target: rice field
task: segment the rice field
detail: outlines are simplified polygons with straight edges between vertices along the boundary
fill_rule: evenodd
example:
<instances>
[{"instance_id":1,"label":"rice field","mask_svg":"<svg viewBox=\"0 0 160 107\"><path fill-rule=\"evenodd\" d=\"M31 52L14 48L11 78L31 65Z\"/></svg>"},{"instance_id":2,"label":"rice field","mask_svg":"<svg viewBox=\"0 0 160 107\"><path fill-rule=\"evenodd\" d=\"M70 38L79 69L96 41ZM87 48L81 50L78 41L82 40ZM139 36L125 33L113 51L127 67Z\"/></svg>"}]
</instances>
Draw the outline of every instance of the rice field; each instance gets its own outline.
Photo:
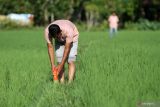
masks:
<instances>
[{"instance_id":1,"label":"rice field","mask_svg":"<svg viewBox=\"0 0 160 107\"><path fill-rule=\"evenodd\" d=\"M157 104L159 103L156 107L160 106L160 37L160 31L119 31L117 35L111 39L108 34L108 32L80 32L78 54L76 64L76 76L75 81L71 84L54 84L51 79L51 75L49 59L47 51L46 43L43 36L43 30L36 29L38 30L12 30L0 31L0 107L153 107L143 105L148 104L153 102ZM67 80L67 65L66 67L66 82Z\"/></svg>"}]
</instances>

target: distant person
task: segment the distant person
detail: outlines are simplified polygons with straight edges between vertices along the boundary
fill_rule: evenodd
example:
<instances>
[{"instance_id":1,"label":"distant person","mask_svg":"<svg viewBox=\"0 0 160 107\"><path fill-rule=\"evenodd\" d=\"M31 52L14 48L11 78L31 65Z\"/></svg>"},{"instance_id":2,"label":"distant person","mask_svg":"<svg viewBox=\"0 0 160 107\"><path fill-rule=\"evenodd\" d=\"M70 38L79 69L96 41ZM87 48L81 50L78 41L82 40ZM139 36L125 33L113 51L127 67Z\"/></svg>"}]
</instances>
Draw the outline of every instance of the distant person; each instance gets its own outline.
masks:
<instances>
[{"instance_id":1,"label":"distant person","mask_svg":"<svg viewBox=\"0 0 160 107\"><path fill-rule=\"evenodd\" d=\"M71 21L67 20L56 20L47 26L45 30L45 40L47 41L48 53L50 59L51 69L53 70L57 69L56 70L58 74L58 80L54 80L63 83L64 83L64 66L67 61L68 65L68 74L69 83L73 81L75 74L75 64L77 52L78 45L78 41L79 33L76 27ZM58 64L56 67L56 64L54 62L55 58L55 56L56 56ZM52 39L54 39L54 45Z\"/></svg>"},{"instance_id":2,"label":"distant person","mask_svg":"<svg viewBox=\"0 0 160 107\"><path fill-rule=\"evenodd\" d=\"M114 34L115 35L116 34L118 29L118 25L119 19L115 12L111 12L113 13L110 15L108 19L109 25L110 30L109 31L111 39L112 38Z\"/></svg>"}]
</instances>

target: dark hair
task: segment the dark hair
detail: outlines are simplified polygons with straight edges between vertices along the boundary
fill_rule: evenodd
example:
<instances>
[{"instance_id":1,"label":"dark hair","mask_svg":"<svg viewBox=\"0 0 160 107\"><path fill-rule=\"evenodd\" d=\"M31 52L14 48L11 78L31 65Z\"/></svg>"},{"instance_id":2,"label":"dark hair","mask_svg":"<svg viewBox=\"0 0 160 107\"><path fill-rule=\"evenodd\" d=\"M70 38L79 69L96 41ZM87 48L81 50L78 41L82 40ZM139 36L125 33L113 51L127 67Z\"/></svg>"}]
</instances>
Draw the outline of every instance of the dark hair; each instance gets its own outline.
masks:
<instances>
[{"instance_id":1,"label":"dark hair","mask_svg":"<svg viewBox=\"0 0 160 107\"><path fill-rule=\"evenodd\" d=\"M49 35L52 37L54 37L61 32L60 27L56 24L52 24L48 27Z\"/></svg>"}]
</instances>

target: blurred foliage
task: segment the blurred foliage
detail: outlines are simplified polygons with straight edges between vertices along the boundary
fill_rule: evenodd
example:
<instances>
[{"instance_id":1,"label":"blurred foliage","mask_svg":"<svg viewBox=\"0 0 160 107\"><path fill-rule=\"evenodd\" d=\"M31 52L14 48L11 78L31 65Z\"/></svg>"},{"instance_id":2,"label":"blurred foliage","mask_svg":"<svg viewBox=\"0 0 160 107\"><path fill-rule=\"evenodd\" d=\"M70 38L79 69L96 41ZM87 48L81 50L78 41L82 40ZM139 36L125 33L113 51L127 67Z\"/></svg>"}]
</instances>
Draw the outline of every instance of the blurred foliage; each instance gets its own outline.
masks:
<instances>
[{"instance_id":1,"label":"blurred foliage","mask_svg":"<svg viewBox=\"0 0 160 107\"><path fill-rule=\"evenodd\" d=\"M87 29L87 26L85 22L77 22L75 23L79 31L107 31L108 30L108 26L107 21L104 20L104 21L100 23L95 26L93 26L89 29Z\"/></svg>"},{"instance_id":2,"label":"blurred foliage","mask_svg":"<svg viewBox=\"0 0 160 107\"><path fill-rule=\"evenodd\" d=\"M0 29L10 29L23 28L32 28L33 26L33 24L31 23L29 24L25 24L22 22L13 21L8 19L4 19L6 20L0 21Z\"/></svg>"},{"instance_id":3,"label":"blurred foliage","mask_svg":"<svg viewBox=\"0 0 160 107\"><path fill-rule=\"evenodd\" d=\"M141 30L160 30L160 22L156 22L156 21L151 22L145 19L141 19L140 18L139 23L138 29Z\"/></svg>"},{"instance_id":4,"label":"blurred foliage","mask_svg":"<svg viewBox=\"0 0 160 107\"><path fill-rule=\"evenodd\" d=\"M0 14L5 15L9 14L10 13L29 13L34 14L34 24L39 26L46 25L52 21L58 19L68 19L75 22L79 22L80 21L85 23L88 29L91 29L91 27L96 27L100 25L103 25L103 23L108 17L111 13L113 10L117 13L120 18L121 23L125 24L127 21L127 23L131 21L132 22L141 18L145 18L146 17L142 16L141 8L143 8L143 2L145 1L137 0L21 0L17 1L13 0L0 0ZM160 20L160 16L158 16L158 10L154 8L160 6L160 1L158 0L151 0L153 5L157 5L147 9L150 11L154 11L152 15L157 15L155 19L154 20L156 19L157 21Z\"/></svg>"},{"instance_id":5,"label":"blurred foliage","mask_svg":"<svg viewBox=\"0 0 160 107\"><path fill-rule=\"evenodd\" d=\"M126 29L135 30L160 30L160 22L154 21L152 22L145 19L139 19L138 22L134 23L135 22L128 22L125 24L126 28Z\"/></svg>"},{"instance_id":6,"label":"blurred foliage","mask_svg":"<svg viewBox=\"0 0 160 107\"><path fill-rule=\"evenodd\" d=\"M97 20L99 16L99 10L97 6L98 5L96 5L92 3L88 2L86 3L85 4L86 15L87 23L87 29L89 29L93 26L97 24Z\"/></svg>"}]
</instances>

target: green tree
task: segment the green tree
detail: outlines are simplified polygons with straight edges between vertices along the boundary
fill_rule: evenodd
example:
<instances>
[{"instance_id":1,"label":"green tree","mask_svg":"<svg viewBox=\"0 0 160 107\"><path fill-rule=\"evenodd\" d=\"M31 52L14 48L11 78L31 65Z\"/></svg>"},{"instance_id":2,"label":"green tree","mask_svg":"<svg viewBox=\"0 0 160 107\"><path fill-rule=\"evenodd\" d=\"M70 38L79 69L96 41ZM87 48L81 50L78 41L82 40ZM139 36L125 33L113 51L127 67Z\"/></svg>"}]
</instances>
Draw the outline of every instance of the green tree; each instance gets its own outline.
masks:
<instances>
[{"instance_id":1,"label":"green tree","mask_svg":"<svg viewBox=\"0 0 160 107\"><path fill-rule=\"evenodd\" d=\"M98 8L95 4L87 2L85 5L86 14L87 22L87 28L89 29L98 22L97 21L97 20L99 16L99 12Z\"/></svg>"},{"instance_id":2,"label":"green tree","mask_svg":"<svg viewBox=\"0 0 160 107\"><path fill-rule=\"evenodd\" d=\"M0 13L3 14L8 15L6 14L13 13L32 13L31 5L29 1L25 0L16 1L12 0L0 0Z\"/></svg>"},{"instance_id":3,"label":"green tree","mask_svg":"<svg viewBox=\"0 0 160 107\"><path fill-rule=\"evenodd\" d=\"M73 10L74 12L73 8L74 2L75 4L74 0L67 1L61 0L35 0L37 1L30 0L30 1L33 6L34 13L36 18L40 23L43 22L45 22L42 24L48 24L49 20L48 18L51 17L51 21L53 21L55 19L69 19L71 17Z\"/></svg>"}]
</instances>

